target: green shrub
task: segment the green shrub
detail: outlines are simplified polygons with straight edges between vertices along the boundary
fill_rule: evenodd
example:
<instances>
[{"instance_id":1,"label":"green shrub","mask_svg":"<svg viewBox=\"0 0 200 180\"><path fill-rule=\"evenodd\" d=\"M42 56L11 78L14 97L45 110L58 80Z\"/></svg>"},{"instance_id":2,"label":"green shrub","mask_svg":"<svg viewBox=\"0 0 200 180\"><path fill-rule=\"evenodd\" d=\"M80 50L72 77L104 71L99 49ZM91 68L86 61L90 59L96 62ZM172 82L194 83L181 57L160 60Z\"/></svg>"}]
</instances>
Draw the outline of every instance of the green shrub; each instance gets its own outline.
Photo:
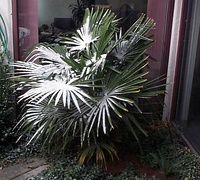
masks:
<instances>
[{"instance_id":1,"label":"green shrub","mask_svg":"<svg viewBox=\"0 0 200 180\"><path fill-rule=\"evenodd\" d=\"M48 169L37 176L36 179L40 180L45 179L52 180L56 179L61 180L89 180L155 180L155 177L147 177L146 175L140 176L139 177L137 171L132 164L127 165L127 167L123 170L117 174L114 175L107 171L98 167L99 166L93 165L81 165L77 164L77 162L76 158L69 156L64 158L62 155L62 159L60 159L55 162L51 165L49 169Z\"/></svg>"},{"instance_id":2,"label":"green shrub","mask_svg":"<svg viewBox=\"0 0 200 180\"><path fill-rule=\"evenodd\" d=\"M66 156L62 155L63 156L54 155L52 160L54 161L52 165L51 165L49 169L43 172L39 175L38 175L37 179L42 179L47 180L45 179L52 180L56 179L61 180L68 180L73 179L82 180L92 180L105 179L106 175L107 177L109 173L102 169L101 169L94 165L86 165L88 166L77 164L77 160L75 156L70 155ZM56 158L56 162L55 160Z\"/></svg>"},{"instance_id":3,"label":"green shrub","mask_svg":"<svg viewBox=\"0 0 200 180\"><path fill-rule=\"evenodd\" d=\"M7 64L10 61L9 52L7 48L8 38L7 29L3 18L1 14L0 15L0 150L1 152L1 147L11 143L14 140L13 135L12 129L14 125L15 116L14 109L14 99L13 92L11 86L12 84L9 78L10 68Z\"/></svg>"},{"instance_id":4,"label":"green shrub","mask_svg":"<svg viewBox=\"0 0 200 180\"><path fill-rule=\"evenodd\" d=\"M153 122L148 128L149 136L142 140L141 141L144 154L141 157L143 163L147 163L153 167L156 167L161 169L163 173L166 177L172 174L176 175L180 179L186 179L184 178L193 179L200 179L200 156L196 155L186 148L183 142L178 133L179 130L173 124L169 122L163 122Z\"/></svg>"},{"instance_id":5,"label":"green shrub","mask_svg":"<svg viewBox=\"0 0 200 180\"><path fill-rule=\"evenodd\" d=\"M1 83L0 90L0 133L0 147L3 146L10 144L13 142L14 142L14 137L13 128L15 124L15 109L14 104L15 106L14 100L14 96L13 91L11 87L12 83L10 79L8 74L9 70L7 65L2 65L4 64L0 63L0 85Z\"/></svg>"},{"instance_id":6,"label":"green shrub","mask_svg":"<svg viewBox=\"0 0 200 180\"><path fill-rule=\"evenodd\" d=\"M200 179L200 156L193 153L187 148L182 147L178 146L175 149L174 147L174 152L175 156L174 161L174 166L173 164L175 174L177 174L179 178L183 179L183 180L187 178L190 179Z\"/></svg>"}]
</instances>

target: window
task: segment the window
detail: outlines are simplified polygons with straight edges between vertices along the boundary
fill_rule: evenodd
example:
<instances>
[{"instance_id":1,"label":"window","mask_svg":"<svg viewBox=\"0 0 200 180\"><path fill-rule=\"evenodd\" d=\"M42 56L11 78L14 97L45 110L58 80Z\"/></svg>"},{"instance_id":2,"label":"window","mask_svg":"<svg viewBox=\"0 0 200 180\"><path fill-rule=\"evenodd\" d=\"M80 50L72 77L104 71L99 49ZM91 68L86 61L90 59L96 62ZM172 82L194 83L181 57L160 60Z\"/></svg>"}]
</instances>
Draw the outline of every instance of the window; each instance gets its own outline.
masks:
<instances>
[{"instance_id":1,"label":"window","mask_svg":"<svg viewBox=\"0 0 200 180\"><path fill-rule=\"evenodd\" d=\"M18 37L18 44L19 56L17 59L23 60L25 57L27 52L31 47L39 42L57 42L59 37L60 33L64 33L75 29L75 25L73 16L72 11L69 6L77 2L73 0L65 1L67 0L50 0L52 1L44 0L40 1L36 0L26 1L28 0L13 0L13 3L16 3L17 9L17 15ZM86 1L88 2L87 6L102 6L110 9L117 14L117 18L121 18L120 22L120 26L122 26L124 31L138 18L141 13L146 13L147 4L147 0L127 0L123 1L119 0L109 0L101 1L95 0L97 1Z\"/></svg>"},{"instance_id":2,"label":"window","mask_svg":"<svg viewBox=\"0 0 200 180\"><path fill-rule=\"evenodd\" d=\"M30 0L32 1L24 0L12 0L13 4L13 8L14 46L15 59L19 59L23 60L28 50L34 45L38 43L42 34L47 39L41 41L49 41L49 38L54 41L59 33L54 34L52 27L52 23L54 23L54 18L73 18L72 12L69 8L69 5L77 2L73 0ZM174 0L122 0L105 0L101 1L97 0L82 0L90 3L86 6L98 5L105 6L110 9L116 13L118 17L122 17L121 23L125 31L137 18L142 13L146 13L148 17L150 17L154 19L156 23L156 28L152 32L155 36L155 43L151 49L148 53L154 58L158 60L157 62L152 61L149 65L152 73L148 76L153 77L157 76L160 74L166 73L168 58L169 42L171 30L171 26L173 11L173 6Z\"/></svg>"},{"instance_id":3,"label":"window","mask_svg":"<svg viewBox=\"0 0 200 180\"><path fill-rule=\"evenodd\" d=\"M182 64L180 76L181 82L179 85L178 98L176 117L178 123L184 127L186 136L194 146L196 150L200 152L200 136L199 132L200 124L200 112L199 108L200 104L200 84L199 80L200 76L200 54L199 50L200 46L200 0L188 1L188 7L189 18L187 22L186 30L188 30L185 42L185 48L183 54L186 54L182 58Z\"/></svg>"}]
</instances>

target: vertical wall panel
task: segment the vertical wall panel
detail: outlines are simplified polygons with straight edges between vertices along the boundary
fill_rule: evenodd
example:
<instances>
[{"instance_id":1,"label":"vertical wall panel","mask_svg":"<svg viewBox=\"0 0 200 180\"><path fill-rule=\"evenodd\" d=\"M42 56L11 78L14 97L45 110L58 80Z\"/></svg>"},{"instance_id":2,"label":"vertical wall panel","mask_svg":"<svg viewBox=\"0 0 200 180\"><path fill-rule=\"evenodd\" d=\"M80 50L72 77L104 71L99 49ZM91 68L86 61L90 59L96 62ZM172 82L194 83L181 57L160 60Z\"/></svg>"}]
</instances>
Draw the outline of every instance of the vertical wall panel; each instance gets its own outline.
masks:
<instances>
[{"instance_id":1,"label":"vertical wall panel","mask_svg":"<svg viewBox=\"0 0 200 180\"><path fill-rule=\"evenodd\" d=\"M18 15L19 41L19 53L20 59L24 59L24 57L28 50L34 45L38 43L38 1L36 0L26 1L28 0L19 0L17 1Z\"/></svg>"},{"instance_id":2,"label":"vertical wall panel","mask_svg":"<svg viewBox=\"0 0 200 180\"><path fill-rule=\"evenodd\" d=\"M173 4L174 0L148 0L147 12L147 16L153 19L155 19L154 20L156 24L155 29L151 31L150 36L152 33L155 37L155 42L152 47L148 52L148 54L158 61L151 61L149 67L150 65L150 72L149 77L152 78L166 72L167 66L168 57L169 41L171 33L171 29L173 10Z\"/></svg>"}]
</instances>

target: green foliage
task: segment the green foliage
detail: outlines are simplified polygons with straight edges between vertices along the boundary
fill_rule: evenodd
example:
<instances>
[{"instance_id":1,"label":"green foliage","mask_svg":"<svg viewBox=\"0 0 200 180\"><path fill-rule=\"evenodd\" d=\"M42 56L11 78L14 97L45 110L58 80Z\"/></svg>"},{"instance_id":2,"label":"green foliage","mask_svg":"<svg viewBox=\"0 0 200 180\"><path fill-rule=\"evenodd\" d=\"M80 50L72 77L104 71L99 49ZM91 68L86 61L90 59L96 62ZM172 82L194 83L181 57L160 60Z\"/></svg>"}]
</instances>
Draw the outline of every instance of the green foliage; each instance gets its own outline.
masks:
<instances>
[{"instance_id":1,"label":"green foliage","mask_svg":"<svg viewBox=\"0 0 200 180\"><path fill-rule=\"evenodd\" d=\"M148 128L149 136L143 141L142 139L142 147L144 151L142 158L143 163L147 163L154 167L160 168L165 176L166 177L173 174L177 176L180 179L186 179L184 178L193 179L200 179L200 156L193 154L189 149L184 146L183 142L180 138L180 136L178 133L177 127L174 127L172 123L168 122L154 122Z\"/></svg>"},{"instance_id":2,"label":"green foliage","mask_svg":"<svg viewBox=\"0 0 200 180\"><path fill-rule=\"evenodd\" d=\"M5 58L6 59L9 60L9 55L7 54L9 54L7 49L8 39L7 29L3 18L1 14L0 15L0 62L3 62Z\"/></svg>"},{"instance_id":3,"label":"green foliage","mask_svg":"<svg viewBox=\"0 0 200 180\"><path fill-rule=\"evenodd\" d=\"M151 164L157 167L161 168L162 171L165 176L166 177L172 174L174 174L178 177L182 179L188 178L189 179L199 179L200 177L200 156L196 155L189 151L189 149L185 148L179 144L177 143L178 144L174 144L170 147L167 146L157 153L151 154L153 158Z\"/></svg>"},{"instance_id":4,"label":"green foliage","mask_svg":"<svg viewBox=\"0 0 200 180\"><path fill-rule=\"evenodd\" d=\"M15 119L14 108L14 100L13 91L11 87L12 83L9 79L9 75L6 74L9 72L9 67L0 63L0 85L1 83L0 90L0 132L0 146L2 146L10 143L14 141L14 135L12 129L14 126Z\"/></svg>"},{"instance_id":5,"label":"green foliage","mask_svg":"<svg viewBox=\"0 0 200 180\"><path fill-rule=\"evenodd\" d=\"M26 90L19 98L19 102L24 102L24 112L17 126L18 130L22 132L22 136L27 133L33 133L33 134L28 144L37 142L42 139L43 147L47 146L51 147L55 146L64 151L74 141L80 140L80 146L75 146L79 151L82 147L86 148L80 160L82 162L86 161L95 155L97 161L105 162L105 150L111 157L117 157L115 146L112 145L113 141L107 142L104 140L111 137L114 131L119 132L123 126L125 131L131 133L133 138L139 141L138 132L147 135L141 125L141 118L138 117L143 115L140 105L140 99L149 99L154 96L164 93L163 77L159 77L150 81L145 76L149 73L144 70L147 65L149 60L145 53L151 47L153 40L145 35L154 27L154 21L142 15L130 28L126 33L122 34L122 32L117 26L116 15L109 10L100 9L94 10L86 9L83 21L83 25L69 37L63 38L63 45L55 44L40 44L34 47L24 62L17 62L12 65L16 68L15 79L19 90Z\"/></svg>"},{"instance_id":6,"label":"green foliage","mask_svg":"<svg viewBox=\"0 0 200 180\"><path fill-rule=\"evenodd\" d=\"M106 153L110 156L113 161L114 157L114 156L118 158L117 152L113 146L105 142L102 142L98 143L94 143L85 148L83 148L83 152L82 150L79 160L80 165L81 164L83 164L87 161L86 160L88 161L95 157L96 157L96 164L97 164L102 167L106 165Z\"/></svg>"},{"instance_id":7,"label":"green foliage","mask_svg":"<svg viewBox=\"0 0 200 180\"><path fill-rule=\"evenodd\" d=\"M200 156L193 153L187 148L177 146L174 150L175 158L174 158L175 160L174 169L173 169L175 173L176 174L182 179L188 178L189 179L200 179Z\"/></svg>"},{"instance_id":8,"label":"green foliage","mask_svg":"<svg viewBox=\"0 0 200 180\"><path fill-rule=\"evenodd\" d=\"M134 164L129 163L131 164L128 164L126 168L121 172L115 175L108 176L106 179L107 180L123 180L121 179L126 180L142 180L146 176L142 177L139 177L137 171L133 165ZM145 179L147 180L149 178Z\"/></svg>"},{"instance_id":9,"label":"green foliage","mask_svg":"<svg viewBox=\"0 0 200 180\"><path fill-rule=\"evenodd\" d=\"M25 142L18 144L15 146L5 146L0 153L0 167L4 168L13 165L18 164L20 162L25 162L31 157L35 157L37 155L38 158L40 156L40 152L39 150L40 144L38 144L35 146L26 146Z\"/></svg>"},{"instance_id":10,"label":"green foliage","mask_svg":"<svg viewBox=\"0 0 200 180\"><path fill-rule=\"evenodd\" d=\"M52 180L56 179L63 180L65 179L68 180L72 179L83 180L130 180L155 180L155 177L148 177L144 175L140 177L132 164L127 165L127 167L123 170L117 174L114 175L109 172L94 165L83 165L77 164L76 160L74 157L70 157L70 156L64 158L63 155L61 159L60 160L57 156L56 163L54 160L54 163L50 166L51 167L34 178L39 180L44 179Z\"/></svg>"},{"instance_id":11,"label":"green foliage","mask_svg":"<svg viewBox=\"0 0 200 180\"><path fill-rule=\"evenodd\" d=\"M13 89L11 88L12 82L11 83L9 72L10 74L10 67L8 66L6 61L10 62L9 61L9 54L7 48L8 38L6 26L3 18L0 13L0 151L3 146L13 143L14 140L13 135L12 129L14 126L15 117L14 110L14 102Z\"/></svg>"},{"instance_id":12,"label":"green foliage","mask_svg":"<svg viewBox=\"0 0 200 180\"><path fill-rule=\"evenodd\" d=\"M151 165L152 163L155 167L159 167L162 171L165 177L170 176L168 175L173 174L174 164L172 163L172 159L169 159L171 158L167 155L169 154L166 154L166 151L162 152L158 150L158 153L151 153L152 159Z\"/></svg>"},{"instance_id":13,"label":"green foliage","mask_svg":"<svg viewBox=\"0 0 200 180\"><path fill-rule=\"evenodd\" d=\"M75 157L71 155L69 155L67 156L54 156L52 160L53 160L53 163L47 171L45 171L39 175L38 176L36 179L46 179L50 180L59 179L59 180L64 179L68 180L73 179L83 179L87 180L104 179L107 175L108 177L109 173L102 169L101 169L94 165L89 165L85 166L83 165L77 164L77 161ZM55 158L55 157L56 157L56 161Z\"/></svg>"}]
</instances>

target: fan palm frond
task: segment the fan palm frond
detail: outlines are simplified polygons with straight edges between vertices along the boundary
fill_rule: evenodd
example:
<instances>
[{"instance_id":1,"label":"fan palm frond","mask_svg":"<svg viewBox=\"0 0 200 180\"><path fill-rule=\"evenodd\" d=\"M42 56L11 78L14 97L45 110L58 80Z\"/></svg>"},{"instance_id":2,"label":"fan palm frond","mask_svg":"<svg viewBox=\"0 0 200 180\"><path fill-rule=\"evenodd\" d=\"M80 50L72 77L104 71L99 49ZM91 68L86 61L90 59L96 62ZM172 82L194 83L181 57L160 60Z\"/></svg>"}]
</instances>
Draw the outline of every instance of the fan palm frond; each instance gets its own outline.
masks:
<instances>
[{"instance_id":1,"label":"fan palm frond","mask_svg":"<svg viewBox=\"0 0 200 180\"><path fill-rule=\"evenodd\" d=\"M131 132L138 141L137 132L138 130L146 135L134 113L142 114L142 110L139 103L139 99L144 98L148 98L164 93L163 76L150 81L147 78L148 71L143 70L148 64L149 60L145 53L153 42L152 37L147 37L146 33L154 27L154 21L142 15L124 34L117 26L117 22L116 15L109 10L101 9L92 10L86 9L82 27L72 34L71 38L64 38L64 45L54 44L40 44L33 48L24 62L17 62L13 65L16 69L16 75L14 78L18 83L20 89L27 90L19 97L19 101L23 101L26 107L25 112L20 121L17 127L22 130L24 129L24 133L36 129L30 141L33 142L43 137L45 144L55 141L53 140L61 135L63 142L62 148L66 147L67 143L76 137L80 138L82 147L86 141L90 142L94 142L93 138L99 138L102 136L108 136L112 130L118 128L119 123L123 122L127 127L127 131ZM93 156L96 150L98 159L104 162L105 158L102 149L106 149L110 155L116 154L112 146L101 144L100 149L96 143L91 152L92 145L86 149L84 157L81 157L82 161Z\"/></svg>"},{"instance_id":2,"label":"fan palm frond","mask_svg":"<svg viewBox=\"0 0 200 180\"><path fill-rule=\"evenodd\" d=\"M8 34L5 22L1 14L0 15L0 60L3 61L5 56L9 63L9 54L7 49L8 43Z\"/></svg>"},{"instance_id":3,"label":"fan palm frond","mask_svg":"<svg viewBox=\"0 0 200 180\"><path fill-rule=\"evenodd\" d=\"M55 100L55 106L57 105L61 98L62 98L63 105L69 109L73 103L76 107L78 111L80 111L80 107L79 106L80 102L77 102L80 100L89 106L89 105L85 99L87 98L92 100L92 98L76 85L74 82L77 79L72 79L68 82L66 84L66 79L62 78L58 78L50 81L48 80L41 80L36 83L30 83L31 87L31 89L26 92L19 97L21 101L27 99L25 100L31 101L39 99L37 103L39 103L45 99L50 97L49 104L54 98Z\"/></svg>"},{"instance_id":4,"label":"fan palm frond","mask_svg":"<svg viewBox=\"0 0 200 180\"><path fill-rule=\"evenodd\" d=\"M116 151L114 147L113 147L109 144L105 142L101 142L99 143L94 143L89 146L82 151L80 156L79 158L79 162L80 164L84 164L84 163L89 161L93 158L97 159L96 160L96 164L97 164L101 167L105 166L106 169L106 154L108 154L111 158L113 161L114 157L118 158L117 152Z\"/></svg>"},{"instance_id":5,"label":"fan palm frond","mask_svg":"<svg viewBox=\"0 0 200 180\"><path fill-rule=\"evenodd\" d=\"M95 106L90 111L84 136L87 134L88 138L92 129L97 129L97 136L99 135L99 131L102 127L103 132L106 134L110 131L110 129L114 128L114 121L115 119L113 115L114 113L118 118L122 119L123 117L121 112L129 112L128 106L133 106L141 112L135 101L136 96L139 97L141 92L144 95L143 91L147 81L145 77L149 72L141 72L142 69L147 66L147 58L141 59L141 55L127 67L119 74L111 71L105 78L105 87L100 95L99 100ZM151 91L154 92L154 90ZM96 128L93 127L96 126Z\"/></svg>"},{"instance_id":6,"label":"fan palm frond","mask_svg":"<svg viewBox=\"0 0 200 180\"><path fill-rule=\"evenodd\" d=\"M48 99L45 99L45 100L39 103L37 102L39 101L33 101L27 104L26 105L27 110L23 115L21 119L15 127L19 130L23 130L23 134L29 133L33 134L31 138L28 143L34 143L39 140L39 139L44 138L44 140L43 145L47 145L48 146L52 144L52 142L54 142L56 138L61 138L67 140L63 143L62 147L63 149L67 146L69 141L75 137L80 130L83 125L82 116L76 109L75 107L71 107L70 111L64 107L61 103L59 103L55 106L54 102L49 103ZM22 137L20 135L19 139Z\"/></svg>"}]
</instances>

